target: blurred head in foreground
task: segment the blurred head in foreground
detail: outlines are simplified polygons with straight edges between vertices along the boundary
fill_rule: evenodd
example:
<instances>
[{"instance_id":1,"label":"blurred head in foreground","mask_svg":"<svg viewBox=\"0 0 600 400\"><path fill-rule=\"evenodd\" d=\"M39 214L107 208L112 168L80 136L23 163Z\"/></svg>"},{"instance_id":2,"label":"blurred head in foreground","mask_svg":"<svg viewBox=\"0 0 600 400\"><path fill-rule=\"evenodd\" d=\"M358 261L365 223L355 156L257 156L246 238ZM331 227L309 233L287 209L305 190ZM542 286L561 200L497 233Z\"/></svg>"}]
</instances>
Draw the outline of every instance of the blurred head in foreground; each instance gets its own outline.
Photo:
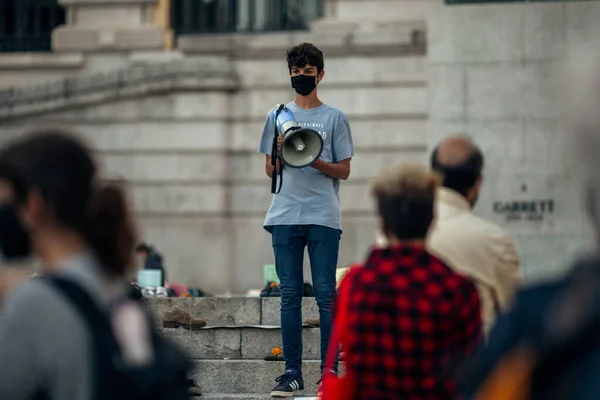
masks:
<instances>
[{"instance_id":1,"label":"blurred head in foreground","mask_svg":"<svg viewBox=\"0 0 600 400\"><path fill-rule=\"evenodd\" d=\"M417 242L424 241L434 217L434 200L439 181L438 176L423 166L415 164L404 164L382 171L373 181L371 191L375 199L380 222L380 228L387 238L390 246L402 242Z\"/></svg>"},{"instance_id":2,"label":"blurred head in foreground","mask_svg":"<svg viewBox=\"0 0 600 400\"><path fill-rule=\"evenodd\" d=\"M101 183L96 176L97 169L89 150L75 138L62 131L35 131L0 150L0 246L5 260L24 258L35 255L41 259L44 268L49 272L56 268L71 255L89 250L97 257L104 269L112 275L123 275L131 265L135 243L135 233L122 191L116 186Z\"/></svg>"}]
</instances>

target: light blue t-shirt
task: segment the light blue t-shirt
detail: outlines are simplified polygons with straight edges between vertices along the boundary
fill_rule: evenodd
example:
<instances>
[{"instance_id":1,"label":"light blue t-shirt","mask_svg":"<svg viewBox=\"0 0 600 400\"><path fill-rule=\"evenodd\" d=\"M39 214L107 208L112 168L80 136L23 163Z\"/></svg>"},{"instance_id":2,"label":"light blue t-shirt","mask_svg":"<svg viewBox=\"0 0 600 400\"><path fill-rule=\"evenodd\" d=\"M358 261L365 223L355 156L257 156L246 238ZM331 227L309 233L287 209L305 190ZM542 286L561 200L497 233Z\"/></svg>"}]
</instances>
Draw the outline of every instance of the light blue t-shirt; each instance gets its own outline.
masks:
<instances>
[{"instance_id":1,"label":"light blue t-shirt","mask_svg":"<svg viewBox=\"0 0 600 400\"><path fill-rule=\"evenodd\" d=\"M284 166L283 171L283 181L280 193L274 195L263 225L268 230L273 225L320 225L341 230L341 212L339 196L339 180L330 177L311 167L295 168ZM324 138L324 146L320 159L330 163L335 163L355 156L350 127L348 119L344 113L338 109L325 104L313 109L302 109L293 102L286 105L292 113L299 125L317 131ZM274 126L272 114L275 108L268 113L259 146L257 151L271 156L274 131Z\"/></svg>"}]
</instances>

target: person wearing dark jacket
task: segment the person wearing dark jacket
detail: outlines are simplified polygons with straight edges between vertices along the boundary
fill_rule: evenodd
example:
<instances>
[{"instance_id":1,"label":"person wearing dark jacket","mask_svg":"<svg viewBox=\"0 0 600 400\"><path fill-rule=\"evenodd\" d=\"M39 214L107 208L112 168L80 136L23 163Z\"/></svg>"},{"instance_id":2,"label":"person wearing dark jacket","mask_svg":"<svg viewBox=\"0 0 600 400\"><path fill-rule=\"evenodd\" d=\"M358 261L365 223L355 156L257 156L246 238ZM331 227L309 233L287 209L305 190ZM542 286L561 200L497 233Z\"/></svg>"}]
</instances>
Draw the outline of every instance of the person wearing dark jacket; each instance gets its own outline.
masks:
<instances>
[{"instance_id":1,"label":"person wearing dark jacket","mask_svg":"<svg viewBox=\"0 0 600 400\"><path fill-rule=\"evenodd\" d=\"M591 400L600 398L600 278L600 252L598 248L589 255L575 263L567 275L549 282L526 287L518 293L514 305L506 315L500 317L492 331L487 346L472 364L471 372L465 382L464 392L466 400L566 400ZM600 246L600 178L597 173L600 168L600 115L597 111L600 101L599 85L589 85L595 89L595 99L586 103L596 109L577 123L579 129L570 137L580 146L579 159L583 168L588 210L596 238L596 244Z\"/></svg>"},{"instance_id":2,"label":"person wearing dark jacket","mask_svg":"<svg viewBox=\"0 0 600 400\"><path fill-rule=\"evenodd\" d=\"M157 252L155 248L147 244L143 243L136 246L136 253L144 259L144 269L155 270L160 270L162 274L162 282L168 282L166 272L163 263L163 258L161 254Z\"/></svg>"}]
</instances>

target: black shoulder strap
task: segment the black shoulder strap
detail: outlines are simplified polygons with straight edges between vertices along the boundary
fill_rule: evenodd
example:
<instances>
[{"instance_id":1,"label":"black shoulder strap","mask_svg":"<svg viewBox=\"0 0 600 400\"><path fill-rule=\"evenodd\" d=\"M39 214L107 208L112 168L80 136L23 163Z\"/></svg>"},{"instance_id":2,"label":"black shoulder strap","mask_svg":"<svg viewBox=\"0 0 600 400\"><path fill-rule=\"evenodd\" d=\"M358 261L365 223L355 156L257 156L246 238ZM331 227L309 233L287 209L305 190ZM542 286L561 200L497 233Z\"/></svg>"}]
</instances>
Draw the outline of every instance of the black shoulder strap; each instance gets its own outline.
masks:
<instances>
[{"instance_id":1,"label":"black shoulder strap","mask_svg":"<svg viewBox=\"0 0 600 400\"><path fill-rule=\"evenodd\" d=\"M107 316L100 310L96 303L87 292L80 285L73 281L62 277L48 277L47 280L50 283L73 305L92 330L94 332L107 329L112 332Z\"/></svg>"},{"instance_id":2,"label":"black shoulder strap","mask_svg":"<svg viewBox=\"0 0 600 400\"><path fill-rule=\"evenodd\" d=\"M281 103L275 113L274 120L274 134L271 153L271 163L273 167L273 171L271 179L271 193L278 194L281 190L283 178L283 164L284 163L280 162L280 170L278 174L276 169L278 156L277 148L279 133L277 126L277 118L282 110L286 107ZM277 189L277 176L279 176L279 189Z\"/></svg>"},{"instance_id":3,"label":"black shoulder strap","mask_svg":"<svg viewBox=\"0 0 600 400\"><path fill-rule=\"evenodd\" d=\"M95 378L92 384L94 388L95 398L102 399L113 394L113 386L104 384L104 382L113 380L113 364L116 360L115 357L118 356L119 347L114 336L110 322L107 314L103 312L89 294L78 284L71 280L59 277L48 277L44 278L75 307L84 321L86 322L92 335L94 368L92 376Z\"/></svg>"}]
</instances>

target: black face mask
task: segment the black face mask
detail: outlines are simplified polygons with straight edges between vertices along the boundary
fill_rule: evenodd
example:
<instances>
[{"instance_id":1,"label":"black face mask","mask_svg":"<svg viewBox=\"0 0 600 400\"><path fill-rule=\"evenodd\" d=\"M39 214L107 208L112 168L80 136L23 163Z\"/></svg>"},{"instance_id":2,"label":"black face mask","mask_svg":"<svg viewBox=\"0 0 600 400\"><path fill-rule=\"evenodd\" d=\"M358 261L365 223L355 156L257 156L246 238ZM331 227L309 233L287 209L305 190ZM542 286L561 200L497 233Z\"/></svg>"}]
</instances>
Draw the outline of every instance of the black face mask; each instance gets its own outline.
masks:
<instances>
[{"instance_id":1,"label":"black face mask","mask_svg":"<svg viewBox=\"0 0 600 400\"><path fill-rule=\"evenodd\" d=\"M316 76L298 75L291 78L291 82L292 88L294 88L297 93L302 96L306 96L312 92L316 87Z\"/></svg>"},{"instance_id":2,"label":"black face mask","mask_svg":"<svg viewBox=\"0 0 600 400\"><path fill-rule=\"evenodd\" d=\"M11 205L0 205L0 251L4 260L14 260L27 258L31 253L31 245L29 232L24 228L17 215L15 207Z\"/></svg>"}]
</instances>

